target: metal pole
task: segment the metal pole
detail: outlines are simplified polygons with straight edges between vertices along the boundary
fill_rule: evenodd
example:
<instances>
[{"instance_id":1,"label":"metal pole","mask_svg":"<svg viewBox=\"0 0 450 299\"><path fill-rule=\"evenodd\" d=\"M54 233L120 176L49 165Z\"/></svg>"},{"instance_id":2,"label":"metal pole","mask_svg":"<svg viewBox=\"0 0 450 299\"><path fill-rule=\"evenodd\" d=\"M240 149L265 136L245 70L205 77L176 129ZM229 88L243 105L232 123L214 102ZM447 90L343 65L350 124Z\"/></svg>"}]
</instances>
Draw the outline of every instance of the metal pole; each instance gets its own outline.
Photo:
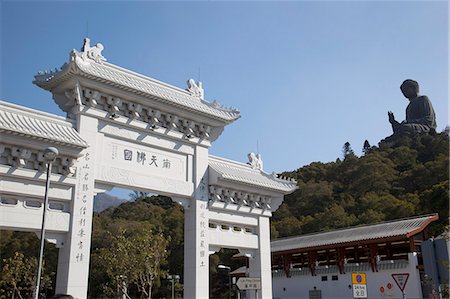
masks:
<instances>
[{"instance_id":1,"label":"metal pole","mask_svg":"<svg viewBox=\"0 0 450 299\"><path fill-rule=\"evenodd\" d=\"M45 229L46 211L48 204L48 193L50 185L50 176L52 164L51 160L47 165L47 168L46 183L44 200L43 209L42 224L40 238L40 250L38 263L37 278L35 292L35 299L39 299L39 294L41 275L42 267L43 255L45 239Z\"/></svg>"},{"instance_id":2,"label":"metal pole","mask_svg":"<svg viewBox=\"0 0 450 299\"><path fill-rule=\"evenodd\" d=\"M232 289L232 285L230 271L228 271L229 281L229 299L231 299L232 295L231 297Z\"/></svg>"},{"instance_id":3,"label":"metal pole","mask_svg":"<svg viewBox=\"0 0 450 299\"><path fill-rule=\"evenodd\" d=\"M174 277L172 277L172 299L174 299Z\"/></svg>"}]
</instances>

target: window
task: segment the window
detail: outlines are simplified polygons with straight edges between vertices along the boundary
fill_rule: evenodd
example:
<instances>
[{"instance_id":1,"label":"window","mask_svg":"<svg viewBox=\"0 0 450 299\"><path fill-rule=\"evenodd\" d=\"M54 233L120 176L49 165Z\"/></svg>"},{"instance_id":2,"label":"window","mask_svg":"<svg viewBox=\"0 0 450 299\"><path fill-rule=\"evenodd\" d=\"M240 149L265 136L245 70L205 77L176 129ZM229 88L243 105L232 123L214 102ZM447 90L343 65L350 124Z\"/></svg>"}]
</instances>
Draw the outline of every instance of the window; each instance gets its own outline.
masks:
<instances>
[{"instance_id":1,"label":"window","mask_svg":"<svg viewBox=\"0 0 450 299\"><path fill-rule=\"evenodd\" d=\"M42 204L41 202L37 201L27 200L25 203L25 204L27 207L40 208Z\"/></svg>"},{"instance_id":2,"label":"window","mask_svg":"<svg viewBox=\"0 0 450 299\"><path fill-rule=\"evenodd\" d=\"M321 279L323 281L327 281L328 279L328 277L326 276L322 276Z\"/></svg>"},{"instance_id":3,"label":"window","mask_svg":"<svg viewBox=\"0 0 450 299\"><path fill-rule=\"evenodd\" d=\"M0 199L0 203L7 205L16 205L18 202L18 200L14 198L9 198L1 197Z\"/></svg>"},{"instance_id":4,"label":"window","mask_svg":"<svg viewBox=\"0 0 450 299\"><path fill-rule=\"evenodd\" d=\"M332 278L333 281L337 281L338 280L338 276L337 275L333 275Z\"/></svg>"},{"instance_id":5,"label":"window","mask_svg":"<svg viewBox=\"0 0 450 299\"><path fill-rule=\"evenodd\" d=\"M53 210L58 210L63 211L64 209L64 205L63 203L55 202L50 202L49 204L49 208Z\"/></svg>"}]
</instances>

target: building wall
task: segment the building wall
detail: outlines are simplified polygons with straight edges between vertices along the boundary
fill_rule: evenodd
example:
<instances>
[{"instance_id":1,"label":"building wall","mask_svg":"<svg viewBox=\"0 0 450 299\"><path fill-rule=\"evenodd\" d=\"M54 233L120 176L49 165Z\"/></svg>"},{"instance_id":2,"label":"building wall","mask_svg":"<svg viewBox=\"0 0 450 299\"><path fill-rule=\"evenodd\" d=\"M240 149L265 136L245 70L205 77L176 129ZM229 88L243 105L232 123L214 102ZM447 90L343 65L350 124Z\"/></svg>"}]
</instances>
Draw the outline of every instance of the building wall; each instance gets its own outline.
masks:
<instances>
[{"instance_id":1,"label":"building wall","mask_svg":"<svg viewBox=\"0 0 450 299\"><path fill-rule=\"evenodd\" d=\"M321 290L323 299L349 299L353 298L352 287L352 272L366 273L367 282L368 299L402 299L402 294L391 275L399 273L409 273L409 277L405 289L405 299L422 299L422 293L419 272L417 269L418 262L415 253L409 253L408 260L387 261L383 261L378 264L379 271L374 273L366 262L359 265L353 264L346 265L346 274L340 274L336 266L330 266L327 268L320 266L317 270L317 276L311 276L309 269L293 269L291 277L287 278L283 271L273 272L273 295L274 299L309 299L309 290ZM382 294L380 287L385 288ZM389 290L388 283L392 286ZM327 280L323 281L324 276Z\"/></svg>"},{"instance_id":2,"label":"building wall","mask_svg":"<svg viewBox=\"0 0 450 299\"><path fill-rule=\"evenodd\" d=\"M430 239L422 243L421 246L425 274L424 279L426 286L423 293L438 293L442 286L442 284L448 284L449 280L449 251L448 240L441 238L435 239Z\"/></svg>"}]
</instances>

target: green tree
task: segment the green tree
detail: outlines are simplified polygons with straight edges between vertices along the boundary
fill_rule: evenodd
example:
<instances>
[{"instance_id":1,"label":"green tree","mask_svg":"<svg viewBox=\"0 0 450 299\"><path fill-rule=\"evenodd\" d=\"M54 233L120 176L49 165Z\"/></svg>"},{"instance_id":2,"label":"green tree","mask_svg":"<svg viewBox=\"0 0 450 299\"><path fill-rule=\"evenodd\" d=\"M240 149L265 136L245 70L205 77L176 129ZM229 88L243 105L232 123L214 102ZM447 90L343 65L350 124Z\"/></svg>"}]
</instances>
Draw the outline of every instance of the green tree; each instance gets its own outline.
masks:
<instances>
[{"instance_id":1,"label":"green tree","mask_svg":"<svg viewBox=\"0 0 450 299\"><path fill-rule=\"evenodd\" d=\"M348 182L347 187L352 194L357 197L363 196L366 192L385 193L389 192L393 182L397 177L397 172L395 168L395 164L389 159L377 153L372 153L359 158L355 166L351 172L347 173L348 177Z\"/></svg>"},{"instance_id":2,"label":"green tree","mask_svg":"<svg viewBox=\"0 0 450 299\"><path fill-rule=\"evenodd\" d=\"M104 285L103 290L107 296L114 296L117 290L125 283L129 289L133 284L137 288L141 298L151 298L152 294L152 288L156 279L165 272L160 269L168 254L167 247L169 241L160 233L155 233L151 224L143 222L135 222L131 224L127 223L128 229L119 226L117 233L107 232L109 246L98 249L96 253L97 257L92 260L99 263L97 266L101 267L108 278L108 282Z\"/></svg>"},{"instance_id":3,"label":"green tree","mask_svg":"<svg viewBox=\"0 0 450 299\"><path fill-rule=\"evenodd\" d=\"M362 150L364 154L366 154L370 153L371 149L371 146L368 140L365 140L363 146L363 150Z\"/></svg>"},{"instance_id":4,"label":"green tree","mask_svg":"<svg viewBox=\"0 0 450 299\"><path fill-rule=\"evenodd\" d=\"M326 208L324 212L316 214L314 217L315 220L319 222L322 230L327 230L341 228L350 226L355 224L357 219L353 214L347 213L343 207L337 204L332 204L331 206Z\"/></svg>"},{"instance_id":5,"label":"green tree","mask_svg":"<svg viewBox=\"0 0 450 299\"><path fill-rule=\"evenodd\" d=\"M35 289L37 268L37 258L26 257L22 252L16 252L12 257L2 260L2 267L0 283L1 290L0 294L1 298L20 298L20 299L32 297ZM43 263L43 273L41 277L40 294L43 298L46 296L46 290L51 289L53 273L48 274L45 270L45 263Z\"/></svg>"},{"instance_id":6,"label":"green tree","mask_svg":"<svg viewBox=\"0 0 450 299\"><path fill-rule=\"evenodd\" d=\"M278 221L274 221L272 225L277 232L279 237L283 237L295 235L298 235L302 233L302 224L297 218L293 216L289 216Z\"/></svg>"},{"instance_id":7,"label":"green tree","mask_svg":"<svg viewBox=\"0 0 450 299\"><path fill-rule=\"evenodd\" d=\"M349 156L354 155L354 151L353 151L349 142L346 142L343 147L343 151L342 149L344 159L348 157Z\"/></svg>"},{"instance_id":8,"label":"green tree","mask_svg":"<svg viewBox=\"0 0 450 299\"><path fill-rule=\"evenodd\" d=\"M147 197L148 197L149 193L140 191L134 191L130 193L129 192L129 197L131 201L135 201L139 199L141 199Z\"/></svg>"}]
</instances>

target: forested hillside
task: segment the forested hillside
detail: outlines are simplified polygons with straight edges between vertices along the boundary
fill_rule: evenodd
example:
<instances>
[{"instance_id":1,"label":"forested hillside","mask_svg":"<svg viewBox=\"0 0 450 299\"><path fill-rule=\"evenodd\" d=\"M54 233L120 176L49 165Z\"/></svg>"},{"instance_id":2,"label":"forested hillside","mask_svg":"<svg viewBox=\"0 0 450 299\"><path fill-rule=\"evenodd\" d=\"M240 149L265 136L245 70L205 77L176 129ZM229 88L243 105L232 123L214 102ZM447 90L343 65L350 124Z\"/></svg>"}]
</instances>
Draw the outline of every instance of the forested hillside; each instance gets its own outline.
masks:
<instances>
[{"instance_id":1,"label":"forested hillside","mask_svg":"<svg viewBox=\"0 0 450 299\"><path fill-rule=\"evenodd\" d=\"M384 140L376 148L365 142L362 157L357 157L353 152L350 144L346 143L336 162L326 163L314 162L295 171L282 173L282 175L297 178L299 190L285 198L284 202L274 214L272 220L272 238L283 237L370 223L422 214L439 212L440 222L433 227L434 234L440 234L448 223L449 197L449 137L447 131L439 134ZM148 197L137 192L132 200L94 215L89 294L90 298L106 298L116 296L118 287L125 281L129 295L133 298L151 293L153 297L170 297L170 281L164 279L168 273L181 275L183 271L183 237L184 217L182 207L172 202L170 198L159 196ZM14 290L13 284L20 285L22 298L28 297L32 294L38 249L38 240L34 233L3 232L0 239L1 265L0 289L2 298L10 298ZM218 298L227 297L227 275L218 271L217 265L221 262L236 268L239 262L230 259L233 251L225 250L211 257L211 294ZM44 276L46 285L54 285L58 250L52 245L46 243L46 271ZM182 287L177 283L176 288L181 296ZM48 288L47 295L52 294L52 290Z\"/></svg>"},{"instance_id":2,"label":"forested hillside","mask_svg":"<svg viewBox=\"0 0 450 299\"><path fill-rule=\"evenodd\" d=\"M435 234L440 233L448 223L449 197L449 137L447 131L439 134L386 139L376 147L369 146L367 140L363 146L363 156L357 157L347 142L343 147L342 156L334 162L328 163L314 162L295 171L283 173L284 176L294 177L298 182L299 189L285 198L284 202L274 214L272 221L272 237L283 237L327 230L362 224L367 224L416 215L439 212L440 222L433 227Z\"/></svg>"}]
</instances>

